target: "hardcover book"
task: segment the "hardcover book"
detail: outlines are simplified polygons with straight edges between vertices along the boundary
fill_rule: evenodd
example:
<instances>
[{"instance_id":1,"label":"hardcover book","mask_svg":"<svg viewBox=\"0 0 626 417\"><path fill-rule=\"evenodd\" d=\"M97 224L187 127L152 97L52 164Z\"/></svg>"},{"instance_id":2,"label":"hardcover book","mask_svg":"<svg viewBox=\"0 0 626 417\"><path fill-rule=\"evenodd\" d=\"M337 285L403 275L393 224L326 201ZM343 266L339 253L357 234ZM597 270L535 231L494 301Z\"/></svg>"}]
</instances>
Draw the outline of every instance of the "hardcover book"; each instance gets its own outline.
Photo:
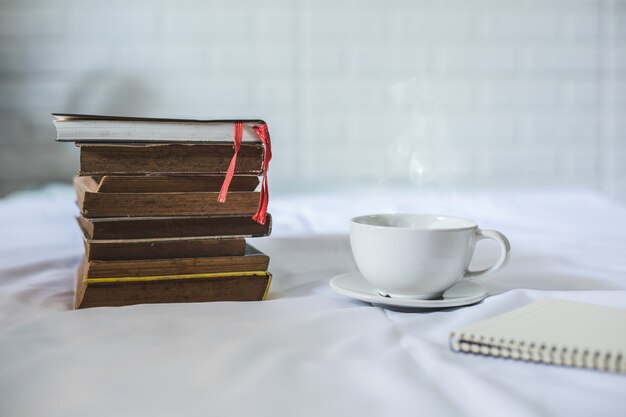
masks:
<instances>
[{"instance_id":1,"label":"hardcover book","mask_svg":"<svg viewBox=\"0 0 626 417\"><path fill-rule=\"evenodd\" d=\"M258 271L227 273L216 273L189 275L155 276L147 278L122 279L108 278L86 278L83 273L84 266L79 269L76 289L75 308L82 308L106 306L121 306L148 303L171 303L194 302L227 301L260 301L266 298L271 282L272 275L266 271Z\"/></svg>"},{"instance_id":2,"label":"hardcover book","mask_svg":"<svg viewBox=\"0 0 626 417\"><path fill-rule=\"evenodd\" d=\"M133 143L115 144L93 143L76 143L80 148L80 168L79 175L90 175L94 176L109 175L165 174L226 174L233 158L233 143L162 144L143 144ZM259 176L264 173L265 147L258 143L243 143L238 151L236 164L233 168L233 175L252 175Z\"/></svg>"},{"instance_id":3,"label":"hardcover book","mask_svg":"<svg viewBox=\"0 0 626 417\"><path fill-rule=\"evenodd\" d=\"M219 192L151 192L134 192L122 193L106 191L107 187L99 187L99 183L92 177L86 176L76 176L74 180L74 185L77 195L77 201L81 215L87 218L106 217L196 216L219 215L252 215L257 211L260 193L252 191L230 191L225 202L218 202Z\"/></svg>"},{"instance_id":4,"label":"hardcover book","mask_svg":"<svg viewBox=\"0 0 626 417\"><path fill-rule=\"evenodd\" d=\"M117 193L168 193L175 192L179 193L190 192L219 192L224 182L225 177L222 175L153 175L119 176L109 175L92 177L97 187L96 192ZM229 191L254 191L260 183L258 176L234 176L230 184Z\"/></svg>"},{"instance_id":5,"label":"hardcover book","mask_svg":"<svg viewBox=\"0 0 626 417\"><path fill-rule=\"evenodd\" d=\"M84 277L88 279L93 278L117 278L121 280L134 278L167 275L192 275L212 273L223 273L257 271L264 271L268 269L269 261L268 256L248 245L244 256L236 256L163 259L131 260L112 260L102 261L94 260L85 262Z\"/></svg>"},{"instance_id":6,"label":"hardcover book","mask_svg":"<svg viewBox=\"0 0 626 417\"><path fill-rule=\"evenodd\" d=\"M78 216L77 220L84 234L88 239L97 240L140 239L159 239L203 237L245 238L267 236L271 233L271 216L268 212L267 221L263 224L259 223L247 216L223 216L165 217L137 217L97 218L89 219Z\"/></svg>"},{"instance_id":7,"label":"hardcover book","mask_svg":"<svg viewBox=\"0 0 626 417\"><path fill-rule=\"evenodd\" d=\"M262 120L251 119L233 120L207 120L185 119L149 118L110 116L53 113L53 122L57 130L57 141L107 142L232 142L232 133L236 123L241 123L243 127L241 136L243 142L259 142L258 136L254 129L266 123Z\"/></svg>"},{"instance_id":8,"label":"hardcover book","mask_svg":"<svg viewBox=\"0 0 626 417\"><path fill-rule=\"evenodd\" d=\"M243 256L246 248L245 239L213 238L132 239L104 240L92 240L85 238L84 243L86 260L111 261L136 260L173 258L192 258L222 256Z\"/></svg>"}]
</instances>

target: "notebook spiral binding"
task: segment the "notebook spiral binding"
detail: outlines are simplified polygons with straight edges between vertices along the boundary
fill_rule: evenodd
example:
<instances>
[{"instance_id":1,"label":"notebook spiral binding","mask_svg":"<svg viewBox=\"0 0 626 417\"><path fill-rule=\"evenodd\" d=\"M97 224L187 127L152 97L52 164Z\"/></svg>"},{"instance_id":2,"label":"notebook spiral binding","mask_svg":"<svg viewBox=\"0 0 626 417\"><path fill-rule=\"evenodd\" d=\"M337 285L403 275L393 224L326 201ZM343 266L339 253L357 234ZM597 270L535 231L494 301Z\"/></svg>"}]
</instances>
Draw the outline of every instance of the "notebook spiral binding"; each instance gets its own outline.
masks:
<instances>
[{"instance_id":1,"label":"notebook spiral binding","mask_svg":"<svg viewBox=\"0 0 626 417\"><path fill-rule=\"evenodd\" d=\"M626 361L621 353L615 355L611 352L593 351L575 348L571 349L562 346L541 344L512 339L506 340L502 338L498 339L491 337L487 338L471 334L459 333L452 333L450 339L450 348L455 351L497 357L556 365L568 366L626 373Z\"/></svg>"}]
</instances>

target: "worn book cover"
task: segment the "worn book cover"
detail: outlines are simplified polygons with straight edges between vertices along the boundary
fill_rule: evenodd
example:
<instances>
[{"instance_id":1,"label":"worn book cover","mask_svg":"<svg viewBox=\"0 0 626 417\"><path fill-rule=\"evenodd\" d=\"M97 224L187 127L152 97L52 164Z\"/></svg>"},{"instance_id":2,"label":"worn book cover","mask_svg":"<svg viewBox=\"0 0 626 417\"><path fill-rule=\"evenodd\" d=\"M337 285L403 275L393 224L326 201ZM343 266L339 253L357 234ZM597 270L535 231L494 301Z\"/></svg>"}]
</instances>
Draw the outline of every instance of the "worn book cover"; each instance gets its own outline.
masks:
<instances>
[{"instance_id":1,"label":"worn book cover","mask_svg":"<svg viewBox=\"0 0 626 417\"><path fill-rule=\"evenodd\" d=\"M131 260L110 260L104 261L94 260L85 262L85 278L109 278L130 279L136 277L147 277L163 275L189 275L211 273L238 272L268 270L269 257L248 244L243 256L222 256L191 258L174 258Z\"/></svg>"},{"instance_id":2,"label":"worn book cover","mask_svg":"<svg viewBox=\"0 0 626 417\"><path fill-rule=\"evenodd\" d=\"M107 191L107 187L100 187L100 183L90 176L75 176L74 181L74 186L77 196L77 202L82 216L87 218L108 217L194 216L221 215L252 215L256 212L259 202L260 193L252 191L230 191L226 200L222 203L218 201L219 192L157 192L152 190L140 192L115 192Z\"/></svg>"},{"instance_id":3,"label":"worn book cover","mask_svg":"<svg viewBox=\"0 0 626 417\"><path fill-rule=\"evenodd\" d=\"M82 308L106 306L120 306L150 303L175 303L225 301L260 301L266 298L271 282L272 275L266 271L257 271L226 273L212 273L189 275L164 275L141 278L126 279L110 278L87 278L84 273L87 263L83 263L79 269L76 289L75 308Z\"/></svg>"},{"instance_id":4,"label":"worn book cover","mask_svg":"<svg viewBox=\"0 0 626 417\"><path fill-rule=\"evenodd\" d=\"M233 143L169 144L149 144L129 143L121 144L85 143L81 142L76 145L80 147L80 168L79 175L126 175L149 174L226 174L233 157ZM259 143L242 143L238 152L236 164L233 169L234 175L262 175L264 171L265 147Z\"/></svg>"},{"instance_id":5,"label":"worn book cover","mask_svg":"<svg viewBox=\"0 0 626 417\"><path fill-rule=\"evenodd\" d=\"M242 238L233 239L225 238L170 238L140 239L93 240L84 237L85 256L87 260L108 261L137 260L172 258L192 258L226 256L243 256L246 248L246 241Z\"/></svg>"},{"instance_id":6,"label":"worn book cover","mask_svg":"<svg viewBox=\"0 0 626 417\"><path fill-rule=\"evenodd\" d=\"M268 213L266 224L261 224L255 221L248 216L233 216L153 217L135 217L97 218L89 219L78 216L77 220L83 232L88 239L99 240L177 238L202 237L245 238L267 236L271 233L272 218Z\"/></svg>"},{"instance_id":7,"label":"worn book cover","mask_svg":"<svg viewBox=\"0 0 626 417\"><path fill-rule=\"evenodd\" d=\"M98 192L115 193L167 193L176 192L180 193L187 192L219 192L224 182L225 175L197 175L191 174L183 175L161 174L159 175L129 175L121 176L109 175L92 177ZM237 175L232 178L228 191L254 191L260 183L258 176L243 176Z\"/></svg>"}]
</instances>

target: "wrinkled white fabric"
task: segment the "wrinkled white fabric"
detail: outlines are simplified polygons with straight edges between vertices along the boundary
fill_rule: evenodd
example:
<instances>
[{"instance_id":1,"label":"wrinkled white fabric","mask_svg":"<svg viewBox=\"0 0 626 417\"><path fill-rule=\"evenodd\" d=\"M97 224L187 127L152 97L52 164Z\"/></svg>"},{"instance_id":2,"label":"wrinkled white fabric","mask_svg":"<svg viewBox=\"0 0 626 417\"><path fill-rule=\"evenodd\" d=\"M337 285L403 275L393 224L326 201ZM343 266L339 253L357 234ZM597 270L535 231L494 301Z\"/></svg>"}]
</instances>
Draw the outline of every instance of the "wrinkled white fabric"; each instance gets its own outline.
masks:
<instances>
[{"instance_id":1,"label":"wrinkled white fabric","mask_svg":"<svg viewBox=\"0 0 626 417\"><path fill-rule=\"evenodd\" d=\"M272 196L270 211L274 217L273 237L253 240L253 244L270 255L274 279L268 301L256 303L204 303L136 306L71 310L75 269L83 251L71 189L59 186L0 199L0 415L5 416L238 416L378 416L401 415L448 416L616 416L626 410L626 376L622 375L453 353L448 346L448 332L548 296L626 308L626 209L596 194L569 190L504 193L437 194L403 190L369 193ZM512 243L511 263L501 271L480 281L492 295L478 305L441 311L406 313L385 310L335 294L327 284L332 276L355 269L347 239L348 219L353 215L392 211L432 212L470 217L482 227L500 229ZM486 266L497 257L495 245L480 243L473 267Z\"/></svg>"}]
</instances>

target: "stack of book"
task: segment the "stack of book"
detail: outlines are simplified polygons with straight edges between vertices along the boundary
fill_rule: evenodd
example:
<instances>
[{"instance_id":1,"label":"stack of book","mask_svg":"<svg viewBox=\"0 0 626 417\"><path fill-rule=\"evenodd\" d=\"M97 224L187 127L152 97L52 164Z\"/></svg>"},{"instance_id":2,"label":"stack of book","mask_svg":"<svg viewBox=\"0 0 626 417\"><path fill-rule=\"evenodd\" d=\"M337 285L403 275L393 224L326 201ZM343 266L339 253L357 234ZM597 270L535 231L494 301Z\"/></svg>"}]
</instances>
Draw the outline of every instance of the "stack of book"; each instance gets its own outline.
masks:
<instances>
[{"instance_id":1,"label":"stack of book","mask_svg":"<svg viewBox=\"0 0 626 417\"><path fill-rule=\"evenodd\" d=\"M268 270L269 258L246 242L246 238L265 236L271 233L271 217L268 213L267 169L271 158L271 147L266 124L260 120L231 120L209 121L131 118L54 114L58 141L73 141L80 149L80 170L74 180L80 214L78 221L84 237L85 256L78 274L75 307L79 308L99 306L117 306L144 303L260 300L265 299L271 280Z\"/></svg>"}]
</instances>

